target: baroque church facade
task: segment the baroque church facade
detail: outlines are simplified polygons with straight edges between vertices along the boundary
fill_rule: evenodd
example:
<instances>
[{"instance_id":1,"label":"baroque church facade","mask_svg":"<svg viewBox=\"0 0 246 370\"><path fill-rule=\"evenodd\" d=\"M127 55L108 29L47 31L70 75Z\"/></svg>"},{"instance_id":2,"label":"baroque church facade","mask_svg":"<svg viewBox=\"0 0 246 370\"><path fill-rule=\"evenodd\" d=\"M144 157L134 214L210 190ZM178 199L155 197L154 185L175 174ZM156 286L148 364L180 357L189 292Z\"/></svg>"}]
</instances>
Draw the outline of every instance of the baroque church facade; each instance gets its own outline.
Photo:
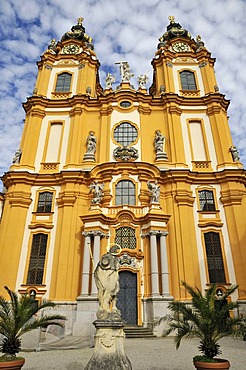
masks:
<instances>
[{"instance_id":1,"label":"baroque church facade","mask_svg":"<svg viewBox=\"0 0 246 370\"><path fill-rule=\"evenodd\" d=\"M214 69L214 59L199 35L196 39L170 16L170 23L161 37L152 61L153 77L150 88L146 89L147 75L139 76L137 89L131 83L133 72L126 61L118 63L122 81L114 88L115 77L108 73L105 88L101 87L99 79L99 62L90 37L86 33L81 19L57 42L53 39L38 63L38 73L34 92L23 105L26 114L20 146L9 169L2 178L5 189L1 196L0 253L0 293L4 295L4 285L20 293L34 294L35 300L52 299L57 305L57 310L68 317L65 326L65 335L89 336L98 306L97 290L93 277L94 270L101 256L115 243L120 246L119 261L120 290L118 296L118 306L127 325L150 327L157 317L165 316L170 300L190 300L180 283L184 281L205 290L211 283L216 283L218 296L222 296L230 284L238 284L239 288L233 298L239 300L242 312L246 310L246 232L244 216L246 212L245 173L230 133L227 114L229 102L218 89Z\"/></svg>"}]
</instances>

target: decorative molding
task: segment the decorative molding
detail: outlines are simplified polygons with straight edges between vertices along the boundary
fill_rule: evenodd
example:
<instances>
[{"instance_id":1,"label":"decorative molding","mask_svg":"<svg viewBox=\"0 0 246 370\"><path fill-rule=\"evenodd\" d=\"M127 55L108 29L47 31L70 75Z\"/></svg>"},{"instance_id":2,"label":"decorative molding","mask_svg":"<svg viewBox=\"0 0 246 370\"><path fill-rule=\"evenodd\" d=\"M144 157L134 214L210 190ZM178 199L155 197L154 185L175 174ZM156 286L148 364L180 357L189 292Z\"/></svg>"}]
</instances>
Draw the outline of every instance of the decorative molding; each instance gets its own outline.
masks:
<instances>
[{"instance_id":1,"label":"decorative molding","mask_svg":"<svg viewBox=\"0 0 246 370\"><path fill-rule=\"evenodd\" d=\"M138 269L138 267L137 263L136 258L130 256L126 253L125 253L119 257L118 258L119 263L121 267L130 267L134 269Z\"/></svg>"},{"instance_id":2,"label":"decorative molding","mask_svg":"<svg viewBox=\"0 0 246 370\"><path fill-rule=\"evenodd\" d=\"M199 68L201 68L207 65L207 62L205 61L199 64Z\"/></svg>"},{"instance_id":3,"label":"decorative molding","mask_svg":"<svg viewBox=\"0 0 246 370\"><path fill-rule=\"evenodd\" d=\"M82 232L82 235L86 237L87 236L91 237L100 236L102 238L108 238L109 236L109 234L107 234L99 230L93 230L89 231L86 231Z\"/></svg>"},{"instance_id":4,"label":"decorative molding","mask_svg":"<svg viewBox=\"0 0 246 370\"><path fill-rule=\"evenodd\" d=\"M169 233L168 231L154 230L150 230L150 231L146 233L142 233L141 236L141 238L145 238L152 235L157 236L164 236L166 237Z\"/></svg>"},{"instance_id":5,"label":"decorative molding","mask_svg":"<svg viewBox=\"0 0 246 370\"><path fill-rule=\"evenodd\" d=\"M46 64L44 68L50 70L54 69L53 68L51 65L47 64Z\"/></svg>"},{"instance_id":6,"label":"decorative molding","mask_svg":"<svg viewBox=\"0 0 246 370\"><path fill-rule=\"evenodd\" d=\"M138 155L138 150L132 147L118 147L114 149L113 154L114 158L119 161L128 161L135 160L138 158L139 154Z\"/></svg>"},{"instance_id":7,"label":"decorative molding","mask_svg":"<svg viewBox=\"0 0 246 370\"><path fill-rule=\"evenodd\" d=\"M166 62L166 66L173 68L173 64L170 62Z\"/></svg>"}]
</instances>

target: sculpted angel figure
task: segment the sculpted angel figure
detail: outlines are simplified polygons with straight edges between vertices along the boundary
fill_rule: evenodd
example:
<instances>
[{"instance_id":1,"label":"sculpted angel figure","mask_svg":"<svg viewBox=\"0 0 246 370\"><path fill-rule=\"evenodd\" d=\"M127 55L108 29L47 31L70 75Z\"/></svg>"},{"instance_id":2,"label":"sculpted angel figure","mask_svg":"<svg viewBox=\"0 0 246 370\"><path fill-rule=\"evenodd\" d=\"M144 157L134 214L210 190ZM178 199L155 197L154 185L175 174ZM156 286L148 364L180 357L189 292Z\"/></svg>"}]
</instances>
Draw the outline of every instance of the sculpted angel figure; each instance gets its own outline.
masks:
<instances>
[{"instance_id":1,"label":"sculpted angel figure","mask_svg":"<svg viewBox=\"0 0 246 370\"><path fill-rule=\"evenodd\" d=\"M98 290L99 309L97 312L97 319L120 319L121 316L119 311L116 306L116 296L119 290L119 276L118 271L120 266L119 261L117 256L121 251L120 245L114 244L109 249L107 253L102 256L100 261L99 261L94 273L95 282Z\"/></svg>"},{"instance_id":2,"label":"sculpted angel figure","mask_svg":"<svg viewBox=\"0 0 246 370\"><path fill-rule=\"evenodd\" d=\"M142 74L144 75L140 75L138 78L139 87L141 88L145 88L146 86L146 84L148 80L149 79L147 74Z\"/></svg>"},{"instance_id":3,"label":"sculpted angel figure","mask_svg":"<svg viewBox=\"0 0 246 370\"><path fill-rule=\"evenodd\" d=\"M160 186L159 186L157 181L156 181L153 183L152 184L149 180L147 183L148 188L151 193L151 203L159 203L160 193Z\"/></svg>"},{"instance_id":4,"label":"sculpted angel figure","mask_svg":"<svg viewBox=\"0 0 246 370\"><path fill-rule=\"evenodd\" d=\"M93 195L92 203L97 204L101 202L103 194L104 184L105 183L99 184L98 181L94 181L96 182L92 182L92 184L90 186L90 194L92 191Z\"/></svg>"},{"instance_id":5,"label":"sculpted angel figure","mask_svg":"<svg viewBox=\"0 0 246 370\"><path fill-rule=\"evenodd\" d=\"M112 88L112 84L114 83L116 79L112 74L108 73L106 77L106 89L108 89Z\"/></svg>"}]
</instances>

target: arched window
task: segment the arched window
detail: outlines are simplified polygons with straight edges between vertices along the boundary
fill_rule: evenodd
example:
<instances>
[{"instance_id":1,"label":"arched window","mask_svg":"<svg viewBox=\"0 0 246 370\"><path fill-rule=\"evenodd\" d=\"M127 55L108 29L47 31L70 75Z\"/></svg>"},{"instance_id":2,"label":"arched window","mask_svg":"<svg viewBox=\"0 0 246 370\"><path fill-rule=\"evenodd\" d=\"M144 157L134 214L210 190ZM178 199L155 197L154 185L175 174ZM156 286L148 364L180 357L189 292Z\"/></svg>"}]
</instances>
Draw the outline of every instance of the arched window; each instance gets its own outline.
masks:
<instances>
[{"instance_id":1,"label":"arched window","mask_svg":"<svg viewBox=\"0 0 246 370\"><path fill-rule=\"evenodd\" d=\"M182 71L180 74L180 75L182 90L197 90L197 88L194 73L190 71Z\"/></svg>"},{"instance_id":2,"label":"arched window","mask_svg":"<svg viewBox=\"0 0 246 370\"><path fill-rule=\"evenodd\" d=\"M206 249L207 261L209 277L210 283L226 283L224 267L221 248L220 237L219 233L213 232L206 232L208 233L204 233L205 245Z\"/></svg>"},{"instance_id":3,"label":"arched window","mask_svg":"<svg viewBox=\"0 0 246 370\"><path fill-rule=\"evenodd\" d=\"M43 283L43 277L45 261L48 236L49 235L40 233L33 235L33 237L29 265L27 279L27 284L31 284L40 285Z\"/></svg>"},{"instance_id":4,"label":"arched window","mask_svg":"<svg viewBox=\"0 0 246 370\"><path fill-rule=\"evenodd\" d=\"M130 227L121 227L116 230L116 232L115 243L118 244L123 248L135 249L137 244L136 242L135 229L134 229Z\"/></svg>"},{"instance_id":5,"label":"arched window","mask_svg":"<svg viewBox=\"0 0 246 370\"><path fill-rule=\"evenodd\" d=\"M68 92L70 91L71 79L72 75L66 72L65 73L59 74L57 78L57 81L55 91L58 92Z\"/></svg>"},{"instance_id":6,"label":"arched window","mask_svg":"<svg viewBox=\"0 0 246 370\"><path fill-rule=\"evenodd\" d=\"M123 181L119 181L116 186L116 191L115 204L118 205L135 205L136 200L135 199L135 186L133 182L128 180L121 180Z\"/></svg>"},{"instance_id":7,"label":"arched window","mask_svg":"<svg viewBox=\"0 0 246 370\"><path fill-rule=\"evenodd\" d=\"M128 146L135 142L138 136L138 132L135 126L127 122L123 122L117 126L114 131L114 138L116 142L123 146Z\"/></svg>"},{"instance_id":8,"label":"arched window","mask_svg":"<svg viewBox=\"0 0 246 370\"><path fill-rule=\"evenodd\" d=\"M51 212L52 206L53 193L51 192L41 192L43 193L39 193L39 197L38 201L37 212L43 213L47 213Z\"/></svg>"},{"instance_id":9,"label":"arched window","mask_svg":"<svg viewBox=\"0 0 246 370\"><path fill-rule=\"evenodd\" d=\"M198 192L200 205L200 210L203 211L214 211L215 209L215 204L214 200L213 191L205 190L203 190Z\"/></svg>"}]
</instances>

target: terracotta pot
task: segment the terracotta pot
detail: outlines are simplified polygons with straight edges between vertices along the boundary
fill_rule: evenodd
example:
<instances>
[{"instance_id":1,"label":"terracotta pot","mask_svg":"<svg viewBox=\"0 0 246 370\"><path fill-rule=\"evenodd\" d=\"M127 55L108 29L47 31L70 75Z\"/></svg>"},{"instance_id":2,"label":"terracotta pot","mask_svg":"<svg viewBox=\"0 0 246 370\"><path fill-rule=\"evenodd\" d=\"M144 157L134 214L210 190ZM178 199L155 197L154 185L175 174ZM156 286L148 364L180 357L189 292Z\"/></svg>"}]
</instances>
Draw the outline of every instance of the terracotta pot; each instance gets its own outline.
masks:
<instances>
[{"instance_id":1,"label":"terracotta pot","mask_svg":"<svg viewBox=\"0 0 246 370\"><path fill-rule=\"evenodd\" d=\"M11 361L1 362L0 363L0 370L20 370L24 364L25 363L25 359L23 358L24 359L19 359Z\"/></svg>"},{"instance_id":2,"label":"terracotta pot","mask_svg":"<svg viewBox=\"0 0 246 370\"><path fill-rule=\"evenodd\" d=\"M195 366L197 370L208 370L212 369L227 370L230 368L230 364L229 361L225 360L221 361L216 363L203 362L199 361L194 361L194 366Z\"/></svg>"}]
</instances>

